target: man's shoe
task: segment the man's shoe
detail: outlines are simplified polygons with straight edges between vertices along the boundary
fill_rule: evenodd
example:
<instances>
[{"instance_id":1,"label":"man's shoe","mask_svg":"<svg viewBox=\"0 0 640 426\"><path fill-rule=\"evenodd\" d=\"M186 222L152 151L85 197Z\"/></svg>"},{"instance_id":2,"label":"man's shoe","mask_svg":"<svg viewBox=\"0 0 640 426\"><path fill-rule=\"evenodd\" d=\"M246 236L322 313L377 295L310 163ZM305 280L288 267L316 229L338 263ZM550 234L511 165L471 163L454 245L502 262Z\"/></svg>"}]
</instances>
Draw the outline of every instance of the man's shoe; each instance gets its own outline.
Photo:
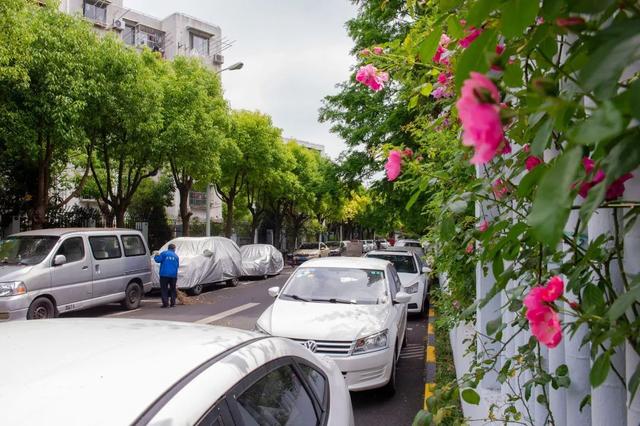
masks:
<instances>
[{"instance_id":1,"label":"man's shoe","mask_svg":"<svg viewBox=\"0 0 640 426\"><path fill-rule=\"evenodd\" d=\"M167 308L170 306L168 305L162 305L161 308Z\"/></svg>"},{"instance_id":2,"label":"man's shoe","mask_svg":"<svg viewBox=\"0 0 640 426\"><path fill-rule=\"evenodd\" d=\"M175 304L171 304L170 307L175 307L176 305Z\"/></svg>"}]
</instances>

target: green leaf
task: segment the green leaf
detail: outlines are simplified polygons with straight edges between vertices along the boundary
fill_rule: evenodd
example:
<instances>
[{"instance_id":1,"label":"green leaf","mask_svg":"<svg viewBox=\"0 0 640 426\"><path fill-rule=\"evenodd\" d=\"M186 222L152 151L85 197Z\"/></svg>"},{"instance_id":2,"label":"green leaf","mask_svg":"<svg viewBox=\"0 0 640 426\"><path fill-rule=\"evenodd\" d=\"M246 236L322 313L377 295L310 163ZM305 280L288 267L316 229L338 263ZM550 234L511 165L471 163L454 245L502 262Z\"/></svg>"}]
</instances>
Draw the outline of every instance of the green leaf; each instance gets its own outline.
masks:
<instances>
[{"instance_id":1,"label":"green leaf","mask_svg":"<svg viewBox=\"0 0 640 426\"><path fill-rule=\"evenodd\" d=\"M426 83L421 89L420 91L421 95L425 96L429 96L431 93L433 89L433 85L430 83Z\"/></svg>"},{"instance_id":2,"label":"green leaf","mask_svg":"<svg viewBox=\"0 0 640 426\"><path fill-rule=\"evenodd\" d=\"M552 133L553 127L553 121L550 117L546 116L541 123L538 128L531 146L531 150L532 154L538 156L542 156L543 153L548 144L549 144Z\"/></svg>"},{"instance_id":3,"label":"green leaf","mask_svg":"<svg viewBox=\"0 0 640 426\"><path fill-rule=\"evenodd\" d=\"M589 191L587 197L581 206L579 215L583 226L586 226L591 216L600 205L604 201L606 193L606 183L601 183L593 187Z\"/></svg>"},{"instance_id":4,"label":"green leaf","mask_svg":"<svg viewBox=\"0 0 640 426\"><path fill-rule=\"evenodd\" d=\"M640 135L640 131L637 130L627 135L614 146L604 160L602 164L606 174L606 184L608 185L621 176L636 169L640 163L640 149L638 149Z\"/></svg>"},{"instance_id":5,"label":"green leaf","mask_svg":"<svg viewBox=\"0 0 640 426\"><path fill-rule=\"evenodd\" d=\"M622 21L597 34L592 42L598 47L590 54L579 75L579 80L583 89L587 91L594 91L597 98L606 99L613 97L617 91L617 85L623 71L627 66L640 58L640 34L638 30L640 26L640 19L636 18Z\"/></svg>"},{"instance_id":6,"label":"green leaf","mask_svg":"<svg viewBox=\"0 0 640 426\"><path fill-rule=\"evenodd\" d=\"M610 321L615 321L627 311L631 306L635 302L640 301L640 284L633 286L630 290L619 295L611 306L607 314Z\"/></svg>"},{"instance_id":7,"label":"green leaf","mask_svg":"<svg viewBox=\"0 0 640 426\"><path fill-rule=\"evenodd\" d=\"M487 335L491 336L495 334L498 330L502 324L502 321L501 317L498 317L493 320L489 321L486 326L486 329Z\"/></svg>"},{"instance_id":8,"label":"green leaf","mask_svg":"<svg viewBox=\"0 0 640 426\"><path fill-rule=\"evenodd\" d=\"M579 148L574 147L561 155L551 165L542 178L535 197L528 221L534 235L539 241L544 242L548 246L554 248L562 238L563 230L569 215L573 199L571 187L580 164L581 152Z\"/></svg>"},{"instance_id":9,"label":"green leaf","mask_svg":"<svg viewBox=\"0 0 640 426\"><path fill-rule=\"evenodd\" d=\"M614 0L569 0L568 3L570 12L595 14L604 10L611 6L614 2Z\"/></svg>"},{"instance_id":10,"label":"green leaf","mask_svg":"<svg viewBox=\"0 0 640 426\"><path fill-rule=\"evenodd\" d=\"M473 3L469 11L467 18L468 25L473 26L480 26L490 13L497 8L498 4L497 0L478 0Z\"/></svg>"},{"instance_id":11,"label":"green leaf","mask_svg":"<svg viewBox=\"0 0 640 426\"><path fill-rule=\"evenodd\" d=\"M414 204L415 204L422 192L418 190L413 193L411 197L407 203L405 208L407 212L408 211L409 211Z\"/></svg>"},{"instance_id":12,"label":"green leaf","mask_svg":"<svg viewBox=\"0 0 640 426\"><path fill-rule=\"evenodd\" d=\"M512 64L507 64L504 72L503 79L505 83L508 87L515 88L523 86L523 71L520 63L518 62Z\"/></svg>"},{"instance_id":13,"label":"green leaf","mask_svg":"<svg viewBox=\"0 0 640 426\"><path fill-rule=\"evenodd\" d=\"M473 389L469 388L465 389L461 392L462 399L466 402L473 405L479 405L480 401L480 397L478 393Z\"/></svg>"},{"instance_id":14,"label":"green leaf","mask_svg":"<svg viewBox=\"0 0 640 426\"><path fill-rule=\"evenodd\" d=\"M545 165L540 165L535 168L524 175L517 187L517 193L519 197L528 197L535 185L537 185L540 179L544 174L546 167Z\"/></svg>"},{"instance_id":15,"label":"green leaf","mask_svg":"<svg viewBox=\"0 0 640 426\"><path fill-rule=\"evenodd\" d=\"M408 109L413 109L417 106L419 97L420 96L416 95L412 97L411 97L408 105Z\"/></svg>"},{"instance_id":16,"label":"green leaf","mask_svg":"<svg viewBox=\"0 0 640 426\"><path fill-rule=\"evenodd\" d=\"M422 410L418 412L413 421L412 426L431 426L433 421L433 414L428 412L424 410Z\"/></svg>"},{"instance_id":17,"label":"green leaf","mask_svg":"<svg viewBox=\"0 0 640 426\"><path fill-rule=\"evenodd\" d=\"M452 9L457 7L464 1L462 0L440 0L440 5L441 9L446 10Z\"/></svg>"},{"instance_id":18,"label":"green leaf","mask_svg":"<svg viewBox=\"0 0 640 426\"><path fill-rule=\"evenodd\" d=\"M503 35L507 38L512 38L520 36L527 27L533 24L538 15L539 7L539 2L534 0L513 0L504 3L501 8L502 16L501 22Z\"/></svg>"},{"instance_id":19,"label":"green leaf","mask_svg":"<svg viewBox=\"0 0 640 426\"><path fill-rule=\"evenodd\" d=\"M488 59L489 53L495 52L496 38L496 33L494 29L490 29L485 31L467 48L459 59L456 71L456 89L459 90L463 83L469 76L470 72L474 71L484 73L488 70L490 65Z\"/></svg>"},{"instance_id":20,"label":"green leaf","mask_svg":"<svg viewBox=\"0 0 640 426\"><path fill-rule=\"evenodd\" d=\"M633 401L636 393L640 384L640 366L637 366L635 371L631 377L628 384L628 388L630 395L630 401Z\"/></svg>"},{"instance_id":21,"label":"green leaf","mask_svg":"<svg viewBox=\"0 0 640 426\"><path fill-rule=\"evenodd\" d=\"M604 102L600 107L596 109L592 115L572 129L568 134L569 139L577 143L585 145L592 145L600 141L609 139L621 133L624 129L624 121L621 112L614 106L612 102Z\"/></svg>"},{"instance_id":22,"label":"green leaf","mask_svg":"<svg viewBox=\"0 0 640 426\"><path fill-rule=\"evenodd\" d=\"M568 367L566 364L562 364L556 368L555 373L558 376L564 376L568 375L569 371Z\"/></svg>"},{"instance_id":23,"label":"green leaf","mask_svg":"<svg viewBox=\"0 0 640 426\"><path fill-rule=\"evenodd\" d=\"M442 220L441 224L440 229L441 238L445 240L451 239L455 233L455 224L453 220L450 216L445 216Z\"/></svg>"},{"instance_id":24,"label":"green leaf","mask_svg":"<svg viewBox=\"0 0 640 426\"><path fill-rule=\"evenodd\" d=\"M610 365L610 356L608 352L604 352L594 362L590 372L590 382L593 388L597 387L603 383L606 379L609 373Z\"/></svg>"},{"instance_id":25,"label":"green leaf","mask_svg":"<svg viewBox=\"0 0 640 426\"><path fill-rule=\"evenodd\" d=\"M442 33L439 28L434 28L430 34L420 43L418 50L418 55L422 63L427 64L431 64L433 57L434 56Z\"/></svg>"},{"instance_id":26,"label":"green leaf","mask_svg":"<svg viewBox=\"0 0 640 426\"><path fill-rule=\"evenodd\" d=\"M591 404L591 394L587 394L582 400L579 406L579 410L581 413L584 408L586 406Z\"/></svg>"},{"instance_id":27,"label":"green leaf","mask_svg":"<svg viewBox=\"0 0 640 426\"><path fill-rule=\"evenodd\" d=\"M595 285L587 285L583 291L583 295L582 308L587 312L599 312L604 305L604 295L601 289Z\"/></svg>"},{"instance_id":28,"label":"green leaf","mask_svg":"<svg viewBox=\"0 0 640 426\"><path fill-rule=\"evenodd\" d=\"M464 31L461 25L457 16L452 14L448 17L446 21L447 25L447 31L449 36L455 39L461 39L464 35Z\"/></svg>"}]
</instances>

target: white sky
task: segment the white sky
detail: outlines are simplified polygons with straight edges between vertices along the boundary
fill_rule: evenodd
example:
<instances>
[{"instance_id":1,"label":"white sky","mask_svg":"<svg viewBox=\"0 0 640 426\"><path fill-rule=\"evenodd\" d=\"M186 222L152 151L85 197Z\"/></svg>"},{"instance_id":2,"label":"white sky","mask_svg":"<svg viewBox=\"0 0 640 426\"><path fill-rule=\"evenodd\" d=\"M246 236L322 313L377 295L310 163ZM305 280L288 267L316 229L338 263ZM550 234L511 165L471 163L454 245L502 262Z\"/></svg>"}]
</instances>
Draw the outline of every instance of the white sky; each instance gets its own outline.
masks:
<instances>
[{"instance_id":1,"label":"white sky","mask_svg":"<svg viewBox=\"0 0 640 426\"><path fill-rule=\"evenodd\" d=\"M355 7L347 0L151 0L124 0L125 6L162 19L173 12L183 12L221 27L223 38L237 41L233 47L225 51L225 67L241 60L245 65L242 70L223 72L222 77L226 97L233 108L259 110L272 116L275 125L283 129L283 136L296 138L324 145L328 154L334 158L346 147L336 135L329 132L329 124L318 124L318 111L323 97L336 92L334 85L349 78L349 66L355 61L349 54L352 45L343 24L356 13Z\"/></svg>"}]
</instances>

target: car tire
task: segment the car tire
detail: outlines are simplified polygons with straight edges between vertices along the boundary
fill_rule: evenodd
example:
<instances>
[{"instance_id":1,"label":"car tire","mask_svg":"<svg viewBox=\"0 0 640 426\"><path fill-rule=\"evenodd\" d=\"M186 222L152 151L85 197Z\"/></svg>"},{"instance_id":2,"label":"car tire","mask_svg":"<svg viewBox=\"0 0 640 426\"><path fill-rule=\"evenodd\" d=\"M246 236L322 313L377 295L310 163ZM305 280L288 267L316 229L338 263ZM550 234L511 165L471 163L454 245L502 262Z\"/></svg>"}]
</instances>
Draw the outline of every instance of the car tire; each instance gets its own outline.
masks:
<instances>
[{"instance_id":1,"label":"car tire","mask_svg":"<svg viewBox=\"0 0 640 426\"><path fill-rule=\"evenodd\" d=\"M203 286L202 284L198 284L193 287L187 290L187 293L191 296L197 296L201 294L203 290Z\"/></svg>"},{"instance_id":2,"label":"car tire","mask_svg":"<svg viewBox=\"0 0 640 426\"><path fill-rule=\"evenodd\" d=\"M226 285L229 287L237 287L239 282L239 279L237 278L233 278L231 279L226 281Z\"/></svg>"},{"instance_id":3,"label":"car tire","mask_svg":"<svg viewBox=\"0 0 640 426\"><path fill-rule=\"evenodd\" d=\"M51 300L45 297L40 297L33 301L30 306L27 313L27 319L31 320L34 319L44 319L53 318L56 316L56 312L55 307Z\"/></svg>"},{"instance_id":4,"label":"car tire","mask_svg":"<svg viewBox=\"0 0 640 426\"><path fill-rule=\"evenodd\" d=\"M136 282L131 282L133 283L129 283L125 291L125 297L121 304L125 309L129 310L133 310L139 308L142 299L143 293L142 287Z\"/></svg>"},{"instance_id":5,"label":"car tire","mask_svg":"<svg viewBox=\"0 0 640 426\"><path fill-rule=\"evenodd\" d=\"M397 348L394 352L391 375L389 381L382 389L383 393L388 397L391 397L395 395L397 389L396 385L397 361Z\"/></svg>"}]
</instances>

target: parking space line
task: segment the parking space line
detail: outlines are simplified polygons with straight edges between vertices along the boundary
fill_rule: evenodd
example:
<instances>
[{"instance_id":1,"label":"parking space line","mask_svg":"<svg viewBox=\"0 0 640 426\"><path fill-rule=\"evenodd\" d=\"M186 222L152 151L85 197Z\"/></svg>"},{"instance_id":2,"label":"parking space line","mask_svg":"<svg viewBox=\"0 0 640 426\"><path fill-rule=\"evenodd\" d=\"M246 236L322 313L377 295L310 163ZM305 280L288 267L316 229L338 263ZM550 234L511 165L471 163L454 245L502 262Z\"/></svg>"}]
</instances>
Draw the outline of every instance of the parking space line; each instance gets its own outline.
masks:
<instances>
[{"instance_id":1,"label":"parking space line","mask_svg":"<svg viewBox=\"0 0 640 426\"><path fill-rule=\"evenodd\" d=\"M107 317L111 317L118 316L142 310L140 309L142 308L138 308L136 309L130 310L118 312L116 313L105 315Z\"/></svg>"},{"instance_id":2,"label":"parking space line","mask_svg":"<svg viewBox=\"0 0 640 426\"><path fill-rule=\"evenodd\" d=\"M195 321L195 323L204 324L208 324L238 313L252 308L256 306L260 305L260 303L246 303L248 304L241 305L235 308L230 309L208 317L203 318L199 320Z\"/></svg>"},{"instance_id":3,"label":"parking space line","mask_svg":"<svg viewBox=\"0 0 640 426\"><path fill-rule=\"evenodd\" d=\"M435 349L435 338L433 322L435 318L435 311L430 308L429 311L429 315L427 327L427 334L425 337L426 348L425 353L425 383L423 399L423 409L427 411L427 401L433 394L435 387L436 352Z\"/></svg>"}]
</instances>

